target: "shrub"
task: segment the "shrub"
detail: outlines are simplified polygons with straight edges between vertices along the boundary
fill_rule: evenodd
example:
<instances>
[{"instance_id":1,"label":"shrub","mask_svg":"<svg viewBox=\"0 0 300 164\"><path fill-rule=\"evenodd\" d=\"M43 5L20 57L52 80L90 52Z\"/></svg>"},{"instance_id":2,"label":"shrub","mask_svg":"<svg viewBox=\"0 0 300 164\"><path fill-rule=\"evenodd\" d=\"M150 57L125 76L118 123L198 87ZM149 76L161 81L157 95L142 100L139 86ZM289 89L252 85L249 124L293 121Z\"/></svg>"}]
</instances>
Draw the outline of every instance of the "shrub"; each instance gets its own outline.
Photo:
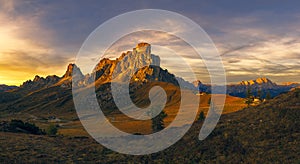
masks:
<instances>
[{"instance_id":1,"label":"shrub","mask_svg":"<svg viewBox=\"0 0 300 164\"><path fill-rule=\"evenodd\" d=\"M58 131L58 129L56 125L52 124L51 123L47 129L46 128L46 133L49 135L56 135Z\"/></svg>"},{"instance_id":2,"label":"shrub","mask_svg":"<svg viewBox=\"0 0 300 164\"><path fill-rule=\"evenodd\" d=\"M26 122L25 123L21 120L11 120L11 122L10 122L8 127L8 131L13 132L23 132L32 134L36 134L41 135L39 134L44 134L44 132L38 127L34 124Z\"/></svg>"}]
</instances>

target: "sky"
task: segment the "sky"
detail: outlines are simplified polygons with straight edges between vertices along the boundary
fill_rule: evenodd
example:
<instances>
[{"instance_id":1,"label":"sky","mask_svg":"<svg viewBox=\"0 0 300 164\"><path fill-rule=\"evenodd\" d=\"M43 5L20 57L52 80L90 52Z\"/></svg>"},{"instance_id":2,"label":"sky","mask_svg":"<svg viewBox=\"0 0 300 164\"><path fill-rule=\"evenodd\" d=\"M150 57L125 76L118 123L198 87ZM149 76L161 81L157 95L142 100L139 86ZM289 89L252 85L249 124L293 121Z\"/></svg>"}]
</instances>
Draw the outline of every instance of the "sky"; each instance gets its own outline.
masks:
<instances>
[{"instance_id":1,"label":"sky","mask_svg":"<svg viewBox=\"0 0 300 164\"><path fill-rule=\"evenodd\" d=\"M255 0L246 2L237 0L219 1L203 1L199 0L183 1L162 0L158 1L126 0L122 1L108 0L94 1L90 0L84 1L58 0L49 1L19 0L0 0L0 84L19 85L29 79L33 79L35 75L45 76L54 74L60 76L64 74L68 63L73 63L82 44L92 31L106 21L125 12L142 9L161 9L176 12L191 19L202 27L215 44L222 58L226 73L228 83L234 83L244 80L249 80L261 77L266 77L278 83L289 81L294 82L300 82L300 40L300 2L295 0L283 2L278 0L267 0L263 1ZM200 68L194 72L200 73L199 77L201 81L208 83L209 77L201 73L206 72L204 65L190 58L186 63ZM181 69L175 69L181 63L177 61L162 61L162 65L172 73L179 74ZM173 52L165 49L153 47L152 52L161 56ZM164 35L153 34L152 42L160 43ZM127 42L126 51L138 43ZM188 74L184 74L182 78L189 79ZM147 40L147 38L140 38L139 40Z\"/></svg>"}]
</instances>

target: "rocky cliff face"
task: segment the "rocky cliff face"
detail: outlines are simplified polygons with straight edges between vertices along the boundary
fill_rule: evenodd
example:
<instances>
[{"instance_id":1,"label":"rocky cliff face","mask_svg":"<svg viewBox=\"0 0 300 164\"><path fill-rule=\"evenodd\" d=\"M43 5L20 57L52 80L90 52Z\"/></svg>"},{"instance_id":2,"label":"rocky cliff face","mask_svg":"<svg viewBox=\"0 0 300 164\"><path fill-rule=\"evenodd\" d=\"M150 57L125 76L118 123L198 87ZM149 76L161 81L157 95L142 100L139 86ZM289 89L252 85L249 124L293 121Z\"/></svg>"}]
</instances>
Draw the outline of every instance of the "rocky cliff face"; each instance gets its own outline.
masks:
<instances>
[{"instance_id":1,"label":"rocky cliff face","mask_svg":"<svg viewBox=\"0 0 300 164\"><path fill-rule=\"evenodd\" d=\"M115 60L111 60L106 58L101 60L97 65L94 70L94 74L91 76L94 77L98 81L106 82L111 80L113 79L119 82L124 82L128 80L140 69L146 66L154 65L156 66L160 66L160 60L159 56L158 56L151 54L151 45L147 43L139 43L133 50L122 54L120 57Z\"/></svg>"},{"instance_id":2,"label":"rocky cliff face","mask_svg":"<svg viewBox=\"0 0 300 164\"><path fill-rule=\"evenodd\" d=\"M171 74L166 70L164 70L158 66L154 66L153 65L149 66L146 66L140 69L132 76L131 81L134 82L140 82L145 83L149 82L154 81L166 82L174 84L174 85L179 86L178 82L176 78L173 74Z\"/></svg>"}]
</instances>

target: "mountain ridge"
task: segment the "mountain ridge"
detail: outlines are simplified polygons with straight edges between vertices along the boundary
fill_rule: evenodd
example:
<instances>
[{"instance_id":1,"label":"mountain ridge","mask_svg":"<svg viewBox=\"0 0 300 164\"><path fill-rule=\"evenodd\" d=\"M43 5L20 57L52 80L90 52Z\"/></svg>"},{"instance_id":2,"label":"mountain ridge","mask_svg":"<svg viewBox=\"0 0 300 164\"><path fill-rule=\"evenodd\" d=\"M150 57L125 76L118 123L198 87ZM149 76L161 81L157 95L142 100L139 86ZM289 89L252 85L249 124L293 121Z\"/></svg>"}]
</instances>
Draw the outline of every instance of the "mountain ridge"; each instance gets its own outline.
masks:
<instances>
[{"instance_id":1,"label":"mountain ridge","mask_svg":"<svg viewBox=\"0 0 300 164\"><path fill-rule=\"evenodd\" d=\"M151 45L143 42L136 45L136 46L132 51L128 51L121 54L120 57L113 60L106 58L101 59L95 67L91 74L83 75L79 68L73 63L69 64L65 73L61 78L55 75L48 76L45 78L36 75L33 80L28 80L22 84L19 88L21 90L31 89L32 91L53 86L60 86L64 88L72 88L72 75L75 68L77 73L79 72L78 76L79 81L75 85L81 86L85 86L92 85L94 81L96 86L98 86L113 80L119 82L124 82L129 80L145 82L150 79L146 79L150 77L152 81L160 80L164 79L165 82L168 82L168 78L163 77L175 77L175 75L166 75L171 73L161 68L160 67L160 57L151 53ZM175 78L185 85L184 86L191 89L195 89L190 83L179 77ZM158 66L160 69L153 69ZM147 74L142 74L147 72Z\"/></svg>"}]
</instances>

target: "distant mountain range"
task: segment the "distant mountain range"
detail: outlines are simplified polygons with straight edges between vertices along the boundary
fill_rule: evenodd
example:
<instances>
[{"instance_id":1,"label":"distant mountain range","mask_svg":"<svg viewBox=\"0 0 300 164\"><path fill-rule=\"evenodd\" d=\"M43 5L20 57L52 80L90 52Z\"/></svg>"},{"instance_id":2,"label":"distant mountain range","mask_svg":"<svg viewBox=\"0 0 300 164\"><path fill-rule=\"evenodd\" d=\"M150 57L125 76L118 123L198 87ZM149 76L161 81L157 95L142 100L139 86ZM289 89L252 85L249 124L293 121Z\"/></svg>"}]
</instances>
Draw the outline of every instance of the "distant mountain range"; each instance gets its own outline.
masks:
<instances>
[{"instance_id":1,"label":"distant mountain range","mask_svg":"<svg viewBox=\"0 0 300 164\"><path fill-rule=\"evenodd\" d=\"M231 96L245 97L248 89L249 88L251 93L256 96L259 96L260 93L260 97L265 98L268 93L269 93L271 97L274 97L282 93L290 91L293 88L300 86L299 84L295 83L284 85L279 85L273 82L269 79L264 77L265 78L259 78L255 80L245 81L240 82L240 84L236 85L229 85L228 88L228 94L233 95Z\"/></svg>"},{"instance_id":2,"label":"distant mountain range","mask_svg":"<svg viewBox=\"0 0 300 164\"><path fill-rule=\"evenodd\" d=\"M274 97L282 93L288 92L289 91L293 88L299 87L300 85L297 83L288 83L280 85L277 84L273 82L269 79L265 77L261 77L263 78L257 78L256 80L242 81L240 83L227 85L227 94L233 96L245 98L248 92L250 91L250 94L254 96L260 96L260 98L265 98L268 93L272 97ZM204 92L211 93L211 85L204 84L199 81L196 81L193 83L195 87L197 87L200 92ZM217 85L216 87L217 93L219 88Z\"/></svg>"}]
</instances>

